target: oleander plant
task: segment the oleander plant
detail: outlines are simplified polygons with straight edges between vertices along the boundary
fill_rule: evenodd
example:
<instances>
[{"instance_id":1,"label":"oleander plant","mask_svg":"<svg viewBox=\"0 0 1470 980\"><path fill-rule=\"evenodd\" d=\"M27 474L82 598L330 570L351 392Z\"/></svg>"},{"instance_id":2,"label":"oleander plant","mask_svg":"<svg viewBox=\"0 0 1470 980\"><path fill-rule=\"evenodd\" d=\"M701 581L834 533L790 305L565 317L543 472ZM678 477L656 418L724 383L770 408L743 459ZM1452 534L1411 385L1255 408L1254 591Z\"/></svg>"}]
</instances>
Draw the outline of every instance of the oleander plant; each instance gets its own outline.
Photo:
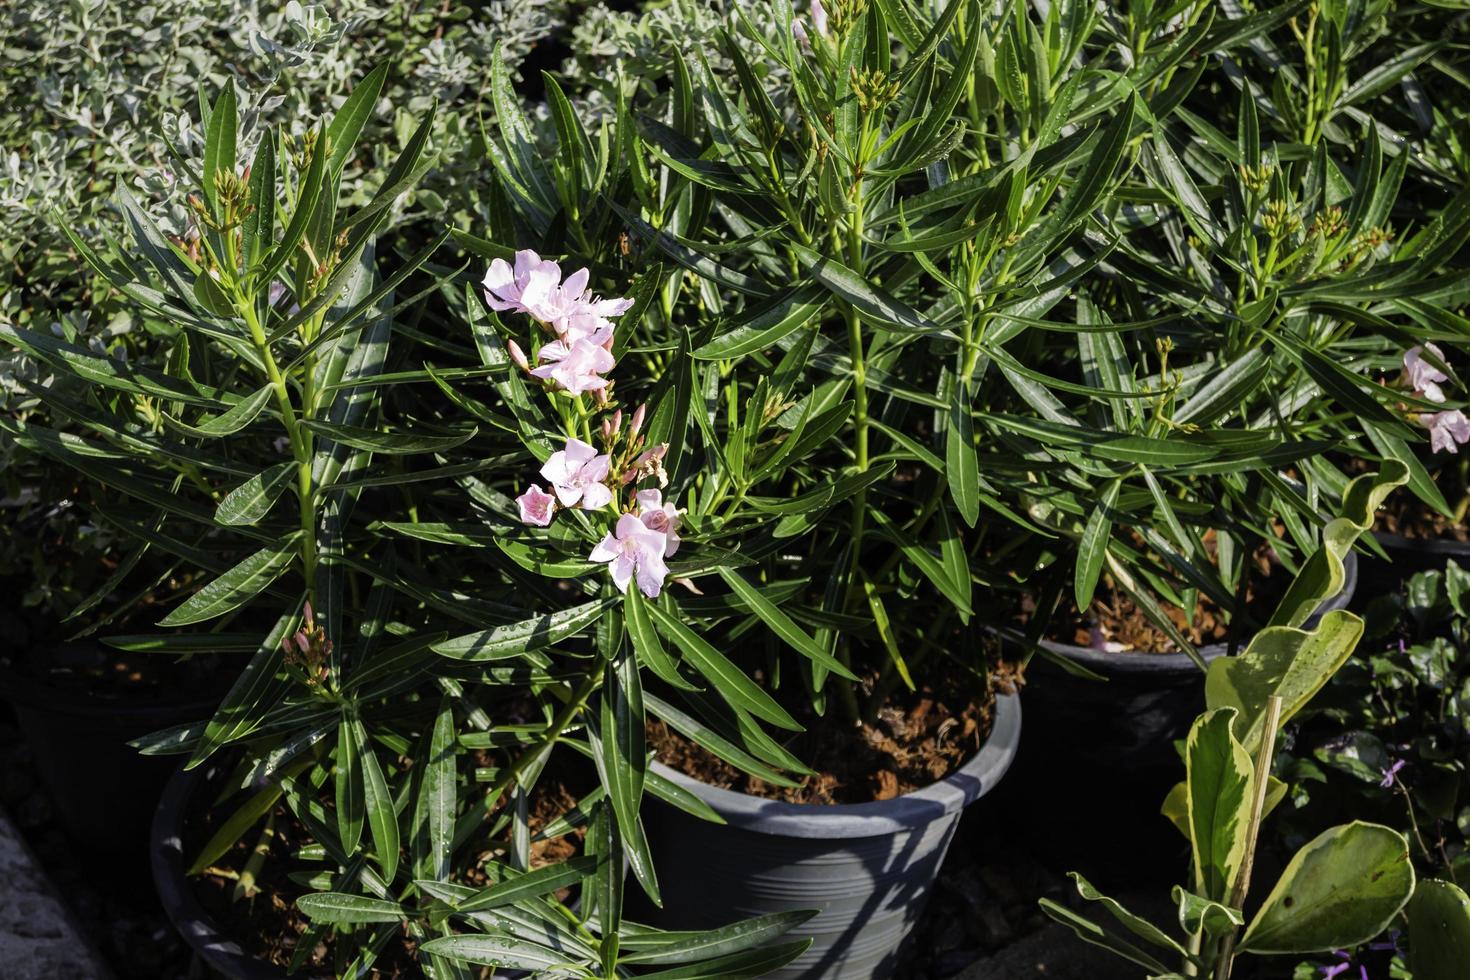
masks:
<instances>
[{"instance_id":1,"label":"oleander plant","mask_svg":"<svg viewBox=\"0 0 1470 980\"><path fill-rule=\"evenodd\" d=\"M1179 928L1154 926L1076 875L1077 896L1042 900L1042 911L1153 977L1292 976L1292 970L1449 980L1470 956L1463 670L1465 551L1469 206L1463 120L1470 11L1451 1L875 0L179 5L76 0L60 19L28 2L1 13L0 197L16 217L0 246L0 576L19 585L7 614L67 640L0 652L0 675L49 791L61 794L54 744L24 719L64 680L69 713L128 716L125 792L83 783L84 809L137 796L161 909L182 936L179 976L819 978L941 977L923 908L991 885L935 888L947 851L994 846L997 808L1019 829L1004 846L1060 873L1072 846L1131 859L1136 884L1171 884ZM1187 778L1172 789L1132 759L1177 752ZM1138 793L1156 824L1111 819L1123 795ZM1015 761L1016 792L983 801ZM1087 817L1054 812L1059 787ZM1023 706L1047 731L1023 735Z\"/></svg>"}]
</instances>

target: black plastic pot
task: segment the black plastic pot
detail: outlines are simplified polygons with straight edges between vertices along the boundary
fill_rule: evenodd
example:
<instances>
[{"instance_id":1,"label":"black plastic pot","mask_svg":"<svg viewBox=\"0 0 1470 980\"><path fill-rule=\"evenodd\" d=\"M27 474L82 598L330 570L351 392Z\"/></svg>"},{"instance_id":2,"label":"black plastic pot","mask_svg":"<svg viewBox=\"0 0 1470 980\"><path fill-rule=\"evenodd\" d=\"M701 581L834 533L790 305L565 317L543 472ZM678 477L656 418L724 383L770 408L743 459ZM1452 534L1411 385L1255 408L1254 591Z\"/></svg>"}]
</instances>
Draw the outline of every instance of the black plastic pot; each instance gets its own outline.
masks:
<instances>
[{"instance_id":1,"label":"black plastic pot","mask_svg":"<svg viewBox=\"0 0 1470 980\"><path fill-rule=\"evenodd\" d=\"M1387 592L1395 591L1412 575L1423 571L1442 570L1448 561L1453 560L1463 568L1470 569L1470 542L1462 542L1452 538L1438 539L1409 538L1388 532L1374 532L1373 536L1388 555L1387 561L1374 555L1364 555L1364 580L1370 587Z\"/></svg>"},{"instance_id":2,"label":"black plastic pot","mask_svg":"<svg viewBox=\"0 0 1470 980\"><path fill-rule=\"evenodd\" d=\"M198 798L215 799L230 769L221 762L207 762L192 770L178 769L165 787L152 822L151 866L154 882L162 907L179 933L212 975L230 980L286 980L287 974L283 969L247 954L236 940L226 935L197 899L185 873L187 866L184 845L189 818L198 807Z\"/></svg>"},{"instance_id":3,"label":"black plastic pot","mask_svg":"<svg viewBox=\"0 0 1470 980\"><path fill-rule=\"evenodd\" d=\"M1184 653L1107 652L1044 640L1045 649L1104 679L1081 677L1038 655L1030 660L1024 692L1029 732L1006 790L1029 816L1017 820L1040 853L1087 874L1114 874L1124 865L1172 859L1183 840L1158 812L1162 797L1184 772L1174 742L1185 737L1195 717L1204 709L1203 671ZM1358 572L1357 556L1350 553L1344 561L1346 580L1341 593L1320 605L1309 624L1331 609L1345 608L1355 594ZM1227 644L1212 644L1197 649L1207 663L1228 653Z\"/></svg>"},{"instance_id":4,"label":"black plastic pot","mask_svg":"<svg viewBox=\"0 0 1470 980\"><path fill-rule=\"evenodd\" d=\"M202 808L201 800L214 800L232 769L222 762L209 761L193 770L178 769L167 783L152 822L151 868L155 887L165 913L208 972L223 980L311 980L312 975L303 971L289 977L282 968L247 954L236 939L226 934L198 900L186 874L187 862L184 851L189 821ZM494 973L491 980L525 980L529 975L515 970Z\"/></svg>"},{"instance_id":5,"label":"black plastic pot","mask_svg":"<svg viewBox=\"0 0 1470 980\"><path fill-rule=\"evenodd\" d=\"M106 698L80 690L48 685L12 669L0 668L0 695L12 704L18 725L30 747L40 777L55 804L61 822L78 847L112 857L120 863L145 861L149 823L163 786L175 766L175 759L143 756L127 744L129 740L171 726L208 718L217 706L219 697L201 698L197 689L186 696L161 699Z\"/></svg>"},{"instance_id":6,"label":"black plastic pot","mask_svg":"<svg viewBox=\"0 0 1470 980\"><path fill-rule=\"evenodd\" d=\"M704 821L662 804L650 804L645 816L664 903L656 924L673 929L712 929L748 916L793 909L820 909L795 935L814 937L813 946L796 962L769 977L856 980L889 977L897 966L899 946L921 913L965 807L993 789L1009 767L1021 738L1021 699L1012 695L998 698L993 729L985 746L969 763L943 781L891 800L851 805L803 805L764 799L713 787L656 763L655 770L696 794L728 822L724 825Z\"/></svg>"}]
</instances>

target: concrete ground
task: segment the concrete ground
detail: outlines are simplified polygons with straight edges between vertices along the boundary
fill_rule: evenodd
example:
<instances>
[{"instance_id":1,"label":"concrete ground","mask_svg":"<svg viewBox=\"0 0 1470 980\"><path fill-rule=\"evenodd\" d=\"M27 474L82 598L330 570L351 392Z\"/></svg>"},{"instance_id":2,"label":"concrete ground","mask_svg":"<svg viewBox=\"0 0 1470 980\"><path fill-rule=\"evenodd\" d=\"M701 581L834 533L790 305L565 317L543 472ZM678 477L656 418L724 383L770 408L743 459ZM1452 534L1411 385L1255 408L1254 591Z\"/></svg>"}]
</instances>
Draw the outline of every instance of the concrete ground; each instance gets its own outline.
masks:
<instances>
[{"instance_id":1,"label":"concrete ground","mask_svg":"<svg viewBox=\"0 0 1470 980\"><path fill-rule=\"evenodd\" d=\"M52 890L49 880L5 814L0 812L0 906L0 980L109 980L110 975L74 926L66 908Z\"/></svg>"},{"instance_id":2,"label":"concrete ground","mask_svg":"<svg viewBox=\"0 0 1470 980\"><path fill-rule=\"evenodd\" d=\"M1084 980L1139 980L1143 972L1137 967L1077 938L1070 930L1060 925L1051 925L975 963L958 975L955 980Z\"/></svg>"}]
</instances>

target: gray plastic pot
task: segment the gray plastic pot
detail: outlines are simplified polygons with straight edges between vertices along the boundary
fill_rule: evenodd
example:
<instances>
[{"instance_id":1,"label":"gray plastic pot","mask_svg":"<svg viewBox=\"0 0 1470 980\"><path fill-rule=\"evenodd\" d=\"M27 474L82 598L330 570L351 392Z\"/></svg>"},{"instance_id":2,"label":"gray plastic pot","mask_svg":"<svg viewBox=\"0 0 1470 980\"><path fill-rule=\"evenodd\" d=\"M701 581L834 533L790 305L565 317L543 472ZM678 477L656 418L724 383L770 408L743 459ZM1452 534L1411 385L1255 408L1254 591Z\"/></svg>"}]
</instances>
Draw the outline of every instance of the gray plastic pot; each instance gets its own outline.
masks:
<instances>
[{"instance_id":1,"label":"gray plastic pot","mask_svg":"<svg viewBox=\"0 0 1470 980\"><path fill-rule=\"evenodd\" d=\"M728 822L724 825L710 823L663 804L650 805L644 816L665 906L656 918L660 926L676 929L712 929L749 916L794 909L820 909L794 936L815 939L803 957L769 977L862 980L890 977L897 965L899 948L923 909L964 808L993 789L1009 767L1021 738L1021 700L1012 694L997 699L993 729L985 745L965 766L940 782L891 800L849 805L794 804L764 799L710 786L655 762L653 769L699 796Z\"/></svg>"}]
</instances>

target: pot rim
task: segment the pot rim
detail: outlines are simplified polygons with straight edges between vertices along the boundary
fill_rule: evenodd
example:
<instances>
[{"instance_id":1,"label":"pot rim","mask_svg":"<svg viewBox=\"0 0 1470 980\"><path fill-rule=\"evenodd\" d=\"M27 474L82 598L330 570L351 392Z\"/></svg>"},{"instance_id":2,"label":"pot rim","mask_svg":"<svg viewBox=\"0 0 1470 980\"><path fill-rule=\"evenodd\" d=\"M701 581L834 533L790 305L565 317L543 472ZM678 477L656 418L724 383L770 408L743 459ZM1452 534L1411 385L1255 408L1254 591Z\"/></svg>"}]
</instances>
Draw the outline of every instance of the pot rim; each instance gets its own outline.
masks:
<instances>
[{"instance_id":1,"label":"pot rim","mask_svg":"<svg viewBox=\"0 0 1470 980\"><path fill-rule=\"evenodd\" d=\"M1012 693L996 696L993 727L983 747L963 766L941 781L892 799L854 804L806 804L767 799L709 785L654 760L650 768L698 796L735 828L761 833L798 838L843 839L890 835L922 828L960 810L995 787L1012 763L1020 741L1022 722L1020 695Z\"/></svg>"},{"instance_id":2,"label":"pot rim","mask_svg":"<svg viewBox=\"0 0 1470 980\"><path fill-rule=\"evenodd\" d=\"M1200 674L1200 668L1186 653L1155 653L1132 650L1119 652L1099 650L1043 639L1038 644L1047 650L1093 671L1107 675L1124 675L1147 676ZM1322 602L1307 622L1312 625L1328 612L1344 609L1352 601L1358 581L1358 555L1351 550L1344 558L1344 583L1338 594ZM1197 651L1207 663L1228 653L1231 646L1222 642L1197 647ZM1018 636L1014 630L1003 629L997 631L1003 638L1014 641Z\"/></svg>"},{"instance_id":3,"label":"pot rim","mask_svg":"<svg viewBox=\"0 0 1470 980\"><path fill-rule=\"evenodd\" d=\"M1395 549L1448 558L1462 557L1470 560L1470 541L1461 541L1450 538L1410 538L1400 534L1388 532L1373 532L1373 536L1385 550Z\"/></svg>"}]
</instances>

